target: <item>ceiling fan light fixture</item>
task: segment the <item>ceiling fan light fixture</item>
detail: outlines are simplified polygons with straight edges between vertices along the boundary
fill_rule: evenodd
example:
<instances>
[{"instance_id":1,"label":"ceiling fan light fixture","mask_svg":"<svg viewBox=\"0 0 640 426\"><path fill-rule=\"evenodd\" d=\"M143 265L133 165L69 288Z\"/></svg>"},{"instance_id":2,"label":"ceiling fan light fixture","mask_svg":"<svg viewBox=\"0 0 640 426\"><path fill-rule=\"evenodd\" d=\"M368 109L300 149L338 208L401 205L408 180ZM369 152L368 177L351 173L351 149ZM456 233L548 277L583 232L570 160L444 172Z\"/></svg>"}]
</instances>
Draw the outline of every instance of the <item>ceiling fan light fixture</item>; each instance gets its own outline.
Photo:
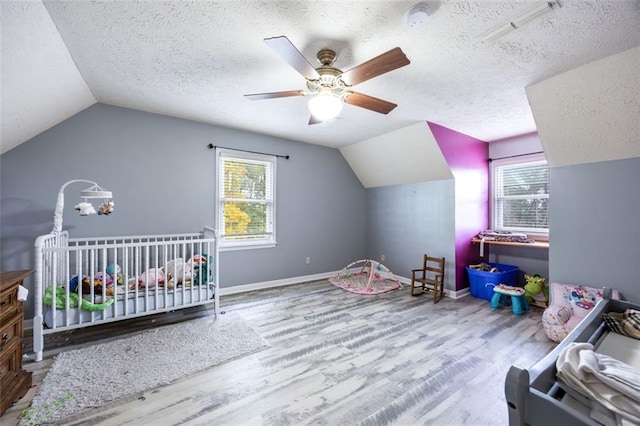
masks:
<instances>
[{"instance_id":1,"label":"ceiling fan light fixture","mask_svg":"<svg viewBox=\"0 0 640 426\"><path fill-rule=\"evenodd\" d=\"M330 91L320 91L319 93L311 98L308 103L308 107L311 114L318 120L325 121L335 118L339 115L343 107L343 102L341 97L334 94Z\"/></svg>"}]
</instances>

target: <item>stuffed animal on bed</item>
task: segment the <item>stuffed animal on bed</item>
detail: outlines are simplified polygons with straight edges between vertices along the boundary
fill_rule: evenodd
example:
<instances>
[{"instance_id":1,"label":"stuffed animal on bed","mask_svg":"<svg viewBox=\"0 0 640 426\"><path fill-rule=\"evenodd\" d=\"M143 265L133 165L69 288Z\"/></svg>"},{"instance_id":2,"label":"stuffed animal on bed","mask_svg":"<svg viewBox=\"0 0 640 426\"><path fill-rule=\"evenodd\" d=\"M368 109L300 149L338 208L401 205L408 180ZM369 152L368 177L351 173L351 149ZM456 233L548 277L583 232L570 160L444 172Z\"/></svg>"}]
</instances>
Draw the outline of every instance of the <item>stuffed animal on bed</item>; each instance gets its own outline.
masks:
<instances>
[{"instance_id":1,"label":"stuffed animal on bed","mask_svg":"<svg viewBox=\"0 0 640 426\"><path fill-rule=\"evenodd\" d=\"M80 298L75 292L69 292L69 307L73 308L78 307L79 302L82 309L89 311L100 311L105 309L114 303L114 299L111 298L100 304L95 304L83 298ZM55 303L56 309L66 309L66 294L64 286L56 287L55 298ZM43 303L48 306L52 306L53 298L53 287L46 287L43 297Z\"/></svg>"}]
</instances>

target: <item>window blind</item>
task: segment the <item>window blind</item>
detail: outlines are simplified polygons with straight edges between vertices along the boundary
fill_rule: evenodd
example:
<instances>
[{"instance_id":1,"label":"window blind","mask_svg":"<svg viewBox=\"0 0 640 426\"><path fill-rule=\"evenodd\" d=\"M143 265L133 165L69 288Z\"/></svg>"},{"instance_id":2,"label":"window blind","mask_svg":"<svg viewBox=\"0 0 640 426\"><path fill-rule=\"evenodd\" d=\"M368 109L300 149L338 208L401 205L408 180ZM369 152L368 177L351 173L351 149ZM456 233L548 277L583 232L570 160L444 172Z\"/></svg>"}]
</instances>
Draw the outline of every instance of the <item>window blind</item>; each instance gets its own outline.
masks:
<instances>
[{"instance_id":1,"label":"window blind","mask_svg":"<svg viewBox=\"0 0 640 426\"><path fill-rule=\"evenodd\" d=\"M222 242L251 244L256 243L274 242L274 197L275 157L252 154L238 154L237 152L221 151L219 156L218 167L218 190L219 198L218 202L219 228L221 232Z\"/></svg>"},{"instance_id":2,"label":"window blind","mask_svg":"<svg viewBox=\"0 0 640 426\"><path fill-rule=\"evenodd\" d=\"M549 223L549 170L545 160L525 163L504 165L496 165L494 169L494 201L495 227L500 229L548 233Z\"/></svg>"}]
</instances>

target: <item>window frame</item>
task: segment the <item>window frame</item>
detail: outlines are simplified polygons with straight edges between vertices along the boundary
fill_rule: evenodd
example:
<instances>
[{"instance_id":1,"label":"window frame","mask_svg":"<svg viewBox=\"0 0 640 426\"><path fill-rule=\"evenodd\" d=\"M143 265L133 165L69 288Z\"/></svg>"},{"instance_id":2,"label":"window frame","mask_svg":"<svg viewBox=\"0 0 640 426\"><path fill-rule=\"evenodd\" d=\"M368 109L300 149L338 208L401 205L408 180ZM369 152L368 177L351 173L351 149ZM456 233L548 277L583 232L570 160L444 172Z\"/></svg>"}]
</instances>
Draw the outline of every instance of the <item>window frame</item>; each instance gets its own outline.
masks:
<instances>
[{"instance_id":1,"label":"window frame","mask_svg":"<svg viewBox=\"0 0 640 426\"><path fill-rule=\"evenodd\" d=\"M528 237L538 241L549 241L549 229L544 230L533 228L524 228L504 227L498 226L499 219L497 216L497 198L496 183L497 185L496 173L498 168L506 166L530 164L543 162L548 167L548 163L543 153L532 154L520 155L508 158L495 159L490 162L490 217L491 229L510 231L520 233L526 233ZM544 198L549 199L549 193Z\"/></svg>"},{"instance_id":2,"label":"window frame","mask_svg":"<svg viewBox=\"0 0 640 426\"><path fill-rule=\"evenodd\" d=\"M219 250L226 251L252 249L271 248L277 246L276 233L276 187L277 157L270 155L254 153L238 150L220 148L216 148L216 173L215 196L215 223L217 224L219 243ZM229 240L225 238L224 210L224 200L220 185L224 184L225 180L222 175L223 169L222 162L228 158L242 162L262 162L271 164L271 199L266 201L267 207L267 220L271 223L267 227L267 232L264 234L265 238L259 239L253 239L245 241Z\"/></svg>"}]
</instances>

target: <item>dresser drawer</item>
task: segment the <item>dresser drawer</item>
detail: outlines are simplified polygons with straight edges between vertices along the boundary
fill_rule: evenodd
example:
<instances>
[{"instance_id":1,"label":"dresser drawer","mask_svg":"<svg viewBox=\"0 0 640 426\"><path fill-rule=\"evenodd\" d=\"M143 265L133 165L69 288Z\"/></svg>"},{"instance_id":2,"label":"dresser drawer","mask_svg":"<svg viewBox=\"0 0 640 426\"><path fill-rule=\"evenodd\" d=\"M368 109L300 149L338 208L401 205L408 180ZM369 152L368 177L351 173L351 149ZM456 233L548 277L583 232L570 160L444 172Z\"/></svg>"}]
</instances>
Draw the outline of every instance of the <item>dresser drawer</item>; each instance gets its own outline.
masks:
<instances>
[{"instance_id":1,"label":"dresser drawer","mask_svg":"<svg viewBox=\"0 0 640 426\"><path fill-rule=\"evenodd\" d=\"M22 324L22 318L17 316L11 319L10 319L1 325L0 334L0 354L4 351L5 347L9 344L10 341L16 338L21 340L23 335Z\"/></svg>"},{"instance_id":2,"label":"dresser drawer","mask_svg":"<svg viewBox=\"0 0 640 426\"><path fill-rule=\"evenodd\" d=\"M22 365L22 343L21 339L15 337L9 340L0 353L0 379L3 379L12 373L14 374L20 370Z\"/></svg>"},{"instance_id":3,"label":"dresser drawer","mask_svg":"<svg viewBox=\"0 0 640 426\"><path fill-rule=\"evenodd\" d=\"M20 303L17 299L17 288L14 288L0 293L0 322L7 318L14 316L19 309Z\"/></svg>"},{"instance_id":4,"label":"dresser drawer","mask_svg":"<svg viewBox=\"0 0 640 426\"><path fill-rule=\"evenodd\" d=\"M0 378L6 377L7 373L14 372L21 368L22 344L22 322L20 317L15 317L5 324L0 331Z\"/></svg>"}]
</instances>

